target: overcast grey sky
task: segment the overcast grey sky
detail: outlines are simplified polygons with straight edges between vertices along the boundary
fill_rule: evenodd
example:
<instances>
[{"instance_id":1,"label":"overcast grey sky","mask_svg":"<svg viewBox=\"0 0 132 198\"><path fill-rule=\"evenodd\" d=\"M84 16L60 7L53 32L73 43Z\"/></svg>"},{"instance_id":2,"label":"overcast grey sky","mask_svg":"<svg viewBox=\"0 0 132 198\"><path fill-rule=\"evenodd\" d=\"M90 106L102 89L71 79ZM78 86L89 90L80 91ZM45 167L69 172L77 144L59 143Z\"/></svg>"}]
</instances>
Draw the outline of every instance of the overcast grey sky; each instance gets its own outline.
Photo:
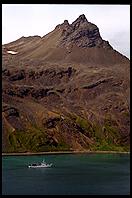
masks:
<instances>
[{"instance_id":1,"label":"overcast grey sky","mask_svg":"<svg viewBox=\"0 0 132 198\"><path fill-rule=\"evenodd\" d=\"M113 48L120 52L129 58L130 58L130 5L108 5L77 4L19 4L2 4L2 44L8 43L17 39L23 36L32 36L36 35L43 36L48 33L54 29L56 25L61 24L66 18L71 24L80 14L85 14L88 20L89 21L95 24L99 27L100 33L103 39L109 41Z\"/></svg>"}]
</instances>

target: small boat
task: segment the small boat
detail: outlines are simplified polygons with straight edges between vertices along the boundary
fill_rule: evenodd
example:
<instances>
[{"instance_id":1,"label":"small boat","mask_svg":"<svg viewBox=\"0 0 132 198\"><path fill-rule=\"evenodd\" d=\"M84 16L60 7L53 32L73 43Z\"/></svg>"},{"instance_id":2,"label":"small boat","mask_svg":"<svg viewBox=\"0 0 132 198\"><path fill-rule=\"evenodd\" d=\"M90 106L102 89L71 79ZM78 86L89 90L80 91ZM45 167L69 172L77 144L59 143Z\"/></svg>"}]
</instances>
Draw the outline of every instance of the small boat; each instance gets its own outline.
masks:
<instances>
[{"instance_id":1,"label":"small boat","mask_svg":"<svg viewBox=\"0 0 132 198\"><path fill-rule=\"evenodd\" d=\"M47 168L52 166L52 162L51 164L47 164L44 160L40 163L36 163L30 164L29 163L28 168Z\"/></svg>"}]
</instances>

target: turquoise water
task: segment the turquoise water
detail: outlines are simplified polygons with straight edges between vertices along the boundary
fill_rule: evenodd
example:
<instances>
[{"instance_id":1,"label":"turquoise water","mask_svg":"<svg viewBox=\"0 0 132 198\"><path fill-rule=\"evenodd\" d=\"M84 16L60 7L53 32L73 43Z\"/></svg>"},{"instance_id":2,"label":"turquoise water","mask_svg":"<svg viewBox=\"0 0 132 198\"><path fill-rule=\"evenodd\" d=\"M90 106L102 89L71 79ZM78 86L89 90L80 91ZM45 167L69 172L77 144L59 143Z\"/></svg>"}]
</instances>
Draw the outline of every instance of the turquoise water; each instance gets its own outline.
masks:
<instances>
[{"instance_id":1,"label":"turquoise water","mask_svg":"<svg viewBox=\"0 0 132 198\"><path fill-rule=\"evenodd\" d=\"M58 155L18 156L6 156L2 157L2 194L5 195L126 195L130 194L130 154L60 154ZM41 162L44 158L47 163L53 163L53 167L49 168L40 168L36 169L28 168L28 164L35 162Z\"/></svg>"}]
</instances>

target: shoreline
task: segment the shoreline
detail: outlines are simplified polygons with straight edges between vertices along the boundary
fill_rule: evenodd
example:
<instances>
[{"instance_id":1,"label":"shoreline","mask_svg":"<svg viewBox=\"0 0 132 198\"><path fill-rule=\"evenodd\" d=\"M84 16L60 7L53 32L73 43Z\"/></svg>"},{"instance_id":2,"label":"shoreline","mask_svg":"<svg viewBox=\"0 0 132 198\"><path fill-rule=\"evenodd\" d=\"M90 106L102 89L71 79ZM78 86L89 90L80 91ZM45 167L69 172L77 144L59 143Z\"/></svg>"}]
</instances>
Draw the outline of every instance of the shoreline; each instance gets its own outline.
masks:
<instances>
[{"instance_id":1,"label":"shoreline","mask_svg":"<svg viewBox=\"0 0 132 198\"><path fill-rule=\"evenodd\" d=\"M113 153L118 154L130 154L130 152L126 152L114 151L50 151L46 152L41 152L33 153L29 152L23 153L2 153L2 156L23 156L38 155L45 155L60 154L82 154L80 153L86 154L84 153L91 154L101 153L104 154L102 153L106 154L104 153L108 154L110 153L115 154Z\"/></svg>"}]
</instances>

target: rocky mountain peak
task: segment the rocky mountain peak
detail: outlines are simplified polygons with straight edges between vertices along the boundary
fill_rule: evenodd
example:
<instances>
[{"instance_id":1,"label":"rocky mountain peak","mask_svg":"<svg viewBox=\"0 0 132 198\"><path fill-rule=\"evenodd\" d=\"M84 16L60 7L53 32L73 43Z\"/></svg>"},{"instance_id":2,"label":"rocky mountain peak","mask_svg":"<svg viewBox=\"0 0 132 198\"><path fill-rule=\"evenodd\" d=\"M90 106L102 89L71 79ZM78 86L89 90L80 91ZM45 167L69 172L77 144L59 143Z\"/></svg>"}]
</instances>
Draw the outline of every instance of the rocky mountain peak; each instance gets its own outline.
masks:
<instances>
[{"instance_id":1,"label":"rocky mountain peak","mask_svg":"<svg viewBox=\"0 0 132 198\"><path fill-rule=\"evenodd\" d=\"M84 48L91 47L101 47L110 49L112 48L108 42L103 40L100 35L99 28L94 24L88 21L85 15L83 14L82 14L71 24L69 24L68 20L64 20L64 22L60 25L56 26L56 28L60 27L59 28L62 32L61 37L59 45L64 46L71 46L74 44L78 46L79 47L86 47Z\"/></svg>"},{"instance_id":2,"label":"rocky mountain peak","mask_svg":"<svg viewBox=\"0 0 132 198\"><path fill-rule=\"evenodd\" d=\"M78 19L83 20L83 21L88 19L86 17L83 13L82 15L79 16Z\"/></svg>"},{"instance_id":3,"label":"rocky mountain peak","mask_svg":"<svg viewBox=\"0 0 132 198\"><path fill-rule=\"evenodd\" d=\"M80 15L72 24L72 25L74 29L79 27L80 25L81 24L85 22L88 23L88 21L84 14Z\"/></svg>"},{"instance_id":4,"label":"rocky mountain peak","mask_svg":"<svg viewBox=\"0 0 132 198\"><path fill-rule=\"evenodd\" d=\"M69 24L68 20L64 20L64 24L63 22L64 25L69 25Z\"/></svg>"}]
</instances>

